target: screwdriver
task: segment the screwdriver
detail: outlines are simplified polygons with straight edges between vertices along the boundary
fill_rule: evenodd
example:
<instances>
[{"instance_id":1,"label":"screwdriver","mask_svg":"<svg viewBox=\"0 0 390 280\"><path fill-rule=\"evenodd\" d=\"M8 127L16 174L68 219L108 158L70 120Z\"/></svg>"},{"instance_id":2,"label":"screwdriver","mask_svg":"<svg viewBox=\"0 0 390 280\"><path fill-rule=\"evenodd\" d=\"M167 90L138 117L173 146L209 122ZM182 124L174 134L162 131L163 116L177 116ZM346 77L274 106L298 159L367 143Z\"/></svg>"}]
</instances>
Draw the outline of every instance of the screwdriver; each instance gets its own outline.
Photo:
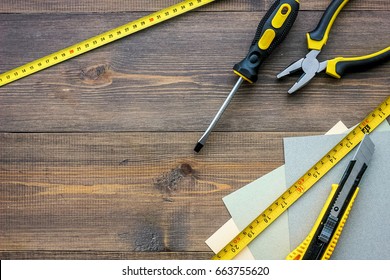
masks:
<instances>
[{"instance_id":1,"label":"screwdriver","mask_svg":"<svg viewBox=\"0 0 390 280\"><path fill-rule=\"evenodd\" d=\"M194 151L198 153L203 147L212 130L216 125L235 94L238 90L244 81L251 83L251 84L256 82L258 78L258 73L260 66L276 47L284 40L291 28L297 16L299 8L299 0L276 0L259 23L256 33L247 55L242 61L234 65L233 70L235 74L239 76L238 80L207 129L199 140L194 149Z\"/></svg>"}]
</instances>

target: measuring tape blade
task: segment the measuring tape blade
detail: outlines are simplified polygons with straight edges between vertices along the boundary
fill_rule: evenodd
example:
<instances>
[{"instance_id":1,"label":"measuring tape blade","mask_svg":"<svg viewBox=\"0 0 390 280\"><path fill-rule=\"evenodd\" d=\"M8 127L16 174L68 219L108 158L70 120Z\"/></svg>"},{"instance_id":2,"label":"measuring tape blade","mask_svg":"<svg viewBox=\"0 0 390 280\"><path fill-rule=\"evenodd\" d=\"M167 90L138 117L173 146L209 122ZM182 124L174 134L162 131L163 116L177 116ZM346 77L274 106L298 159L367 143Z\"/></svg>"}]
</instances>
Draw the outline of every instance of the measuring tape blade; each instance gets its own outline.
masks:
<instances>
[{"instance_id":1,"label":"measuring tape blade","mask_svg":"<svg viewBox=\"0 0 390 280\"><path fill-rule=\"evenodd\" d=\"M232 259L282 214L317 182L356 146L360 143L363 138L364 134L368 134L372 131L390 115L390 97L389 97L373 111L355 128L346 136L322 158L280 196L230 242L211 259L222 260Z\"/></svg>"},{"instance_id":2,"label":"measuring tape blade","mask_svg":"<svg viewBox=\"0 0 390 280\"><path fill-rule=\"evenodd\" d=\"M117 40L175 17L215 1L216 0L186 0L136 20L91 38L75 44L71 46L16 68L0 74L0 87L7 84L62 62Z\"/></svg>"}]
</instances>

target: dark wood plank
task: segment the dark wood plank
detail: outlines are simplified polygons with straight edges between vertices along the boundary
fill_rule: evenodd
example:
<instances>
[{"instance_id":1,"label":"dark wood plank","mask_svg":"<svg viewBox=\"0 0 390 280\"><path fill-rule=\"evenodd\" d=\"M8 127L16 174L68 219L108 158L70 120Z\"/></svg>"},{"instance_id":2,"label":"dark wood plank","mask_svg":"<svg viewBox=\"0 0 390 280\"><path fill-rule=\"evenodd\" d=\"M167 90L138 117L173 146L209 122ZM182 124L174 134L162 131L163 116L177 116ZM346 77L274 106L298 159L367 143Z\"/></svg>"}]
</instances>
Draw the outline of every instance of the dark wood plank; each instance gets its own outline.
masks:
<instances>
[{"instance_id":1,"label":"dark wood plank","mask_svg":"<svg viewBox=\"0 0 390 280\"><path fill-rule=\"evenodd\" d=\"M140 11L151 12L165 8L169 6L181 2L178 0L160 0L150 1L134 0L130 1L114 0L107 1L103 0L59 0L55 1L49 0L36 0L24 1L2 0L0 4L0 13L79 13L102 12L125 12ZM274 0L218 0L199 10L204 11L263 11L271 6ZM390 3L386 0L373 0L369 1L359 0L353 0L345 8L345 10L377 10L379 11L390 10ZM301 1L301 10L324 10L331 0L322 0L320 1Z\"/></svg>"},{"instance_id":2,"label":"dark wood plank","mask_svg":"<svg viewBox=\"0 0 390 280\"><path fill-rule=\"evenodd\" d=\"M224 0L207 6L12 84L0 88L0 207L0 259L208 259L213 255L204 241L229 218L221 198L283 164L282 137L321 134L341 119L350 127L358 122L390 94L390 67L389 62L365 73L352 74L338 81L321 74L296 96L288 96L286 92L299 76L276 81L274 76L290 63L307 52L305 34L314 28L330 0L301 1L301 12L287 40L263 66L258 84L244 86L235 98L201 154L195 155L192 150L202 131L206 128L236 80L230 69L246 52L259 19L271 4L272 0ZM173 0L143 1L64 0L22 1L3 0L0 4L0 59L0 73L72 44L178 2ZM390 32L384 32L378 37L378 30L390 30L390 0L350 1L337 20L321 59L339 56L363 55L386 47L390 39Z\"/></svg>"},{"instance_id":3,"label":"dark wood plank","mask_svg":"<svg viewBox=\"0 0 390 280\"><path fill-rule=\"evenodd\" d=\"M81 13L102 12L106 13L115 12L132 12L136 11L149 12L153 12L181 2L180 0L158 0L150 1L134 0L130 1L116 0L104 1L106 0L68 0L70 1L60 0L55 1L49 0L39 0L21 1L3 0L0 4L0 13ZM260 11L264 10L266 0L219 0L198 9L202 11Z\"/></svg>"},{"instance_id":4,"label":"dark wood plank","mask_svg":"<svg viewBox=\"0 0 390 280\"><path fill-rule=\"evenodd\" d=\"M117 252L95 251L43 251L35 250L33 251L0 251L0 259L3 260L71 260L205 260L209 259L213 256L213 252L128 252Z\"/></svg>"},{"instance_id":5,"label":"dark wood plank","mask_svg":"<svg viewBox=\"0 0 390 280\"><path fill-rule=\"evenodd\" d=\"M192 145L198 134L192 133L126 133L46 134L0 133L0 248L3 256L9 251L87 251L94 251L126 252L210 252L204 241L230 218L220 198L283 164L282 137L294 134L268 133L216 133L207 149L200 155L193 155ZM219 143L231 143L224 147Z\"/></svg>"},{"instance_id":6,"label":"dark wood plank","mask_svg":"<svg viewBox=\"0 0 390 280\"><path fill-rule=\"evenodd\" d=\"M138 34L16 82L0 88L0 131L18 132L105 131L204 131L237 79L230 69L246 52L257 24L258 13L227 13L201 13L188 17L184 17ZM390 63L384 64L364 73L350 74L339 80L320 74L309 85L294 96L289 96L286 92L299 76L292 76L280 81L275 80L276 74L294 60L306 54L305 32L315 26L306 24L320 17L320 12L302 12L285 43L263 66L258 84L244 85L226 112L216 130L227 131L324 131L340 119L351 125L358 122L387 97L390 89ZM0 25L6 36L0 47L1 71L7 70L66 46L67 42L76 42L127 21L130 16L121 14L103 15L5 15L1 18ZM381 36L377 36L378 25L390 30L390 22L382 19L390 16L390 12L376 11L372 12L350 12L342 14L332 32L331 39L321 55L322 59L343 55L347 56L362 55L384 48L390 40L390 33L383 32ZM16 21L27 33L20 34L14 27ZM75 28L86 21L89 25L84 28ZM133 12L131 18L137 18L139 14ZM66 35L57 36L58 29ZM194 32L188 33L189 27L194 27ZM302 120L308 125L303 127ZM242 18L247 19L243 25Z\"/></svg>"}]
</instances>

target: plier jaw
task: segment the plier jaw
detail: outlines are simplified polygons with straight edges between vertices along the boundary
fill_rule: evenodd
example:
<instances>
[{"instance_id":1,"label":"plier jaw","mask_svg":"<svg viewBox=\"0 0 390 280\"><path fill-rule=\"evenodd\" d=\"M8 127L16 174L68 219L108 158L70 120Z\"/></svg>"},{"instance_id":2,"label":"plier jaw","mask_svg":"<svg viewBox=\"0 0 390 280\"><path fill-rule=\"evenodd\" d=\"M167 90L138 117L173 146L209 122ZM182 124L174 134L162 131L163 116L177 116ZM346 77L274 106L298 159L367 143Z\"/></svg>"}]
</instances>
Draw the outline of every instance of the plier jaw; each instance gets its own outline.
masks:
<instances>
[{"instance_id":1,"label":"plier jaw","mask_svg":"<svg viewBox=\"0 0 390 280\"><path fill-rule=\"evenodd\" d=\"M295 84L288 91L290 94L295 92L306 85L314 78L316 74L320 72L326 68L326 62L320 63L317 58L328 39L330 31L338 14L348 2L350 0L332 0L328 6L314 30L306 34L309 51L305 57L293 63L283 71L277 75L277 79L289 75L302 69L303 73Z\"/></svg>"},{"instance_id":2,"label":"plier jaw","mask_svg":"<svg viewBox=\"0 0 390 280\"><path fill-rule=\"evenodd\" d=\"M314 78L316 74L326 70L326 74L335 78L341 78L345 73L350 72L364 71L370 68L378 65L386 61L390 60L390 46L376 52L368 55L356 57L350 57L346 58L342 57L336 57L336 58L319 62L317 58L320 52L319 50L312 50L303 58L293 63L288 67L277 75L277 78L281 78L301 70L303 73L298 80L287 92L291 94L302 88Z\"/></svg>"},{"instance_id":3,"label":"plier jaw","mask_svg":"<svg viewBox=\"0 0 390 280\"><path fill-rule=\"evenodd\" d=\"M317 73L326 70L327 74L335 78L340 78L345 73L349 72L364 71L371 67L378 65L383 62L390 60L390 46L387 47L377 52L363 56L346 58L342 57L336 57L336 58L319 62L317 58L328 39L330 31L338 14L348 2L350 0L332 0L322 16L316 28L307 34L308 45L309 51L306 56L293 63L277 75L278 79L294 73L301 70L303 73L298 80L288 91L288 93L292 94L306 85L314 78Z\"/></svg>"},{"instance_id":4,"label":"plier jaw","mask_svg":"<svg viewBox=\"0 0 390 280\"><path fill-rule=\"evenodd\" d=\"M298 80L288 91L289 94L291 94L303 87L307 84L314 78L316 74L324 70L323 65L321 68L321 64L316 57L320 54L320 50L311 50L305 57L293 63L288 67L277 75L278 79L283 77L294 73L301 70L303 71L303 73Z\"/></svg>"}]
</instances>

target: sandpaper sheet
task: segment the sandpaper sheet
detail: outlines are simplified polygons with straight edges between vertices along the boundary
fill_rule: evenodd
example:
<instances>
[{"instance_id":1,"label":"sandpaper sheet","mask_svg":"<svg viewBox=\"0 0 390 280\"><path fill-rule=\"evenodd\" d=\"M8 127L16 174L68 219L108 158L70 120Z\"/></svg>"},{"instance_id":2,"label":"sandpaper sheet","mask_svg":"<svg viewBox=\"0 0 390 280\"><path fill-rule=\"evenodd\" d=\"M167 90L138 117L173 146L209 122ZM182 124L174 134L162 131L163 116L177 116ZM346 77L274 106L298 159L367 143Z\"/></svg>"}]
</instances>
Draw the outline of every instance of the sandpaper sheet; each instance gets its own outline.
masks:
<instances>
[{"instance_id":1,"label":"sandpaper sheet","mask_svg":"<svg viewBox=\"0 0 390 280\"><path fill-rule=\"evenodd\" d=\"M285 189L284 166L282 166L232 193L223 199L226 206L233 218L226 223L205 242L214 252L217 252L239 233L238 228L242 229L279 196ZM238 255L235 259L283 259L290 248L289 239L289 233L287 215L282 215L279 219L272 224L267 230L247 247L243 253ZM334 134L341 133L347 130L347 127L340 121L327 132L327 134Z\"/></svg>"},{"instance_id":2,"label":"sandpaper sheet","mask_svg":"<svg viewBox=\"0 0 390 280\"><path fill-rule=\"evenodd\" d=\"M331 259L390 259L390 211L388 207L390 200L390 132L383 132L390 129L386 120L382 125L372 132L370 136L375 145L375 151L372 159L360 183L360 190L334 253ZM331 184L339 182L349 162L356 152L355 148L289 209L288 214L288 219L290 235L290 250L296 248L304 239L310 231L330 192ZM284 139L286 185L291 185L326 153L342 139L345 135L331 135L327 136L296 137Z\"/></svg>"}]
</instances>

